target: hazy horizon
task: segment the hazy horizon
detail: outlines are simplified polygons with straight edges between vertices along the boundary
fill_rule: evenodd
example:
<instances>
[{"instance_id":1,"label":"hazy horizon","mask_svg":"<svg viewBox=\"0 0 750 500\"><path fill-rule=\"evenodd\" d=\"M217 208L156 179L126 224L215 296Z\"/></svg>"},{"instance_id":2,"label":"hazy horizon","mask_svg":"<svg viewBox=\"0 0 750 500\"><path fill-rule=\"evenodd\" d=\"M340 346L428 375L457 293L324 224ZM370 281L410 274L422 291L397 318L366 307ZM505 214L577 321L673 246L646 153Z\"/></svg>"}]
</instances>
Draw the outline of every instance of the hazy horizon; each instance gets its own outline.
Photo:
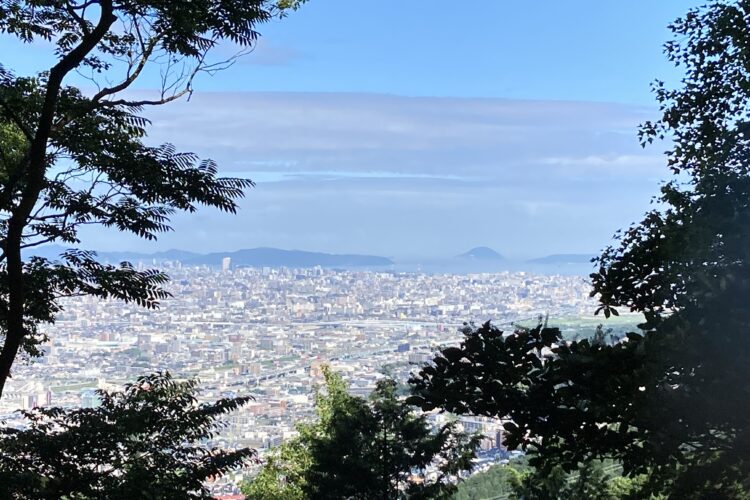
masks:
<instances>
[{"instance_id":1,"label":"hazy horizon","mask_svg":"<svg viewBox=\"0 0 750 500\"><path fill-rule=\"evenodd\" d=\"M237 217L205 209L175 217L175 231L150 244L130 237L102 238L98 230L83 234L92 249L154 251L175 248L202 252L263 246L340 253L436 257L460 253L477 246L488 246L507 256L532 257L558 253L595 253L610 242L615 230L641 218L667 171L657 146L644 150L637 144L636 125L655 114L653 108L612 103L498 99L407 97L370 94L270 93L197 93L192 100L151 111L154 125L149 139L155 144L170 141L182 149L196 151L219 162L222 174L252 178L258 185L249 191Z\"/></svg>"}]
</instances>

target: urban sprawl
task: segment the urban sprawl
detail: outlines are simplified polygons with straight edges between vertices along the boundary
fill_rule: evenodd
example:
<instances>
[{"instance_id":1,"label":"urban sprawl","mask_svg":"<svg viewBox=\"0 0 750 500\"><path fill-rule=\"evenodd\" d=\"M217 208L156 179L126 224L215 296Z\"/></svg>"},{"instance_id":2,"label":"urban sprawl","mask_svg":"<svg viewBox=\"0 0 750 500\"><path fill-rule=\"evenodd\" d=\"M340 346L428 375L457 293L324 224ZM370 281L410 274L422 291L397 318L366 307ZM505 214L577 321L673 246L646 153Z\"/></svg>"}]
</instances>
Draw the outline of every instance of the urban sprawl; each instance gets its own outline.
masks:
<instances>
[{"instance_id":1,"label":"urban sprawl","mask_svg":"<svg viewBox=\"0 0 750 500\"><path fill-rule=\"evenodd\" d=\"M0 420L19 427L23 422L17 410L40 406L91 407L98 404L96 389L118 389L145 373L165 370L180 378L199 377L202 389L200 397L207 401L229 396L253 394L254 400L227 418L227 426L219 437L205 446L231 448L251 446L262 454L295 434L295 423L313 417L314 389L322 382L321 367L326 364L346 378L353 393L366 396L385 373L404 383L415 368L429 361L438 347L461 341L459 327L466 321L483 322L489 320L512 329L512 322L532 320L542 313L560 317L591 316L594 306L586 280L578 276L546 276L515 272L491 274L440 275L321 269L234 268L227 258L220 269L182 266L178 261L162 265L172 278L168 288L172 295L153 311L135 305L84 297L67 299L54 325L48 325L45 330L50 339L41 358L17 364L0 405ZM500 422L466 417L460 421L466 431L483 433L483 456L495 459L502 454ZM215 485L217 492L231 493L239 477L235 475ZM446 416L435 414L436 423Z\"/></svg>"}]
</instances>

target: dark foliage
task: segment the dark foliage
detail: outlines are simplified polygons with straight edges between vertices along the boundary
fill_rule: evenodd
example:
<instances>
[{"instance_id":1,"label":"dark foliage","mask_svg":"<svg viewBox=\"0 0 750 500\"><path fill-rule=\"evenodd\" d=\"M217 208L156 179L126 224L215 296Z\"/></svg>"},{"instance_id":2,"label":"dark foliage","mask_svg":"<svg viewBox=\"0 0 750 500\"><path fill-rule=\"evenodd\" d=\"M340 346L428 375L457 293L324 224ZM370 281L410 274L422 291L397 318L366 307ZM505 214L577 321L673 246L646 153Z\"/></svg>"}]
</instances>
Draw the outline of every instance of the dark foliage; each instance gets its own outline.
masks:
<instances>
[{"instance_id":1,"label":"dark foliage","mask_svg":"<svg viewBox=\"0 0 750 500\"><path fill-rule=\"evenodd\" d=\"M433 431L424 416L416 416L413 409L397 398L395 381L385 380L379 382L369 400L350 395L341 378L326 370L326 393L319 393L316 406L318 422L298 425L300 436L284 445L271 457L261 473L244 489L249 498L259 500L336 499L348 498L380 500L403 498L445 498L455 491L455 482L461 472L470 469L478 439L459 433L454 424L447 424ZM428 478L425 471L428 466L433 466L436 478Z\"/></svg>"},{"instance_id":2,"label":"dark foliage","mask_svg":"<svg viewBox=\"0 0 750 500\"><path fill-rule=\"evenodd\" d=\"M558 464L569 471L592 459L611 457L621 461L627 474L649 474L644 493L663 492L673 498L747 498L750 487L750 338L747 334L750 317L750 185L747 126L750 110L750 1L720 2L693 10L671 26L676 38L665 47L668 57L687 71L681 88L670 90L658 81L655 88L664 115L660 121L643 125L640 135L645 143L664 136L675 141L667 156L676 177L664 186L657 206L643 221L618 235L618 244L605 250L597 260L600 270L592 275L593 294L599 298L605 316L626 308L645 315L643 330L612 346L590 340L563 343L558 330L540 327L506 335L489 325L466 329L462 347L445 350L413 380L416 402L424 407L507 417L507 444L532 450L533 463L545 472Z\"/></svg>"},{"instance_id":3,"label":"dark foliage","mask_svg":"<svg viewBox=\"0 0 750 500\"><path fill-rule=\"evenodd\" d=\"M642 370L643 360L635 342L623 342L613 345L592 342L588 339L564 344L558 329L539 326L507 334L487 323L478 328L468 324L464 329L465 339L460 346L444 349L431 365L424 368L411 381L414 394L410 401L427 410L438 408L455 413L505 418L505 444L512 449L520 447L533 453L530 463L545 470L557 464L564 464L569 472L574 470L578 463L601 455L632 440L628 427L618 425L627 415L633 426L639 424L637 402L630 399L648 379L649 374ZM623 408L633 408L623 415Z\"/></svg>"},{"instance_id":4,"label":"dark foliage","mask_svg":"<svg viewBox=\"0 0 750 500\"><path fill-rule=\"evenodd\" d=\"M457 491L453 496L454 500L492 499L503 500L629 500L642 500L649 497L641 492L643 479L642 475L632 479L619 475L619 466L615 463L592 461L582 465L575 472L567 473L558 466L543 474L529 466L525 458L511 460L508 464L494 465L487 470L473 475L460 484ZM657 496L649 500L658 500Z\"/></svg>"},{"instance_id":5,"label":"dark foliage","mask_svg":"<svg viewBox=\"0 0 750 500\"><path fill-rule=\"evenodd\" d=\"M196 381L176 381L166 372L141 377L122 392L99 391L101 405L95 408L72 409L42 408L24 413L29 427L23 430L0 429L0 497L10 499L58 499L62 498L135 499L211 498L202 483L208 478L222 474L254 458L254 450L210 451L200 446L200 442L213 436L221 426L220 417L246 403L250 398L223 399L211 404L198 404L195 397Z\"/></svg>"}]
</instances>

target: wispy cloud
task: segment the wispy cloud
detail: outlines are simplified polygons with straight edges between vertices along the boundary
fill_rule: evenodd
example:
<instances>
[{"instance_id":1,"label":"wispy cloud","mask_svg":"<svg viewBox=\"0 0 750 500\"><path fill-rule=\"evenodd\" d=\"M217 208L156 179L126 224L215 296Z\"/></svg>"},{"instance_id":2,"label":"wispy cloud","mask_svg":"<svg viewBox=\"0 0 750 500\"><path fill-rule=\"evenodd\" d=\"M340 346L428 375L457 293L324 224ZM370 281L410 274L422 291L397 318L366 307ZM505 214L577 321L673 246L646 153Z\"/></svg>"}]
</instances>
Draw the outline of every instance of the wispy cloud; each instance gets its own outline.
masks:
<instances>
[{"instance_id":1,"label":"wispy cloud","mask_svg":"<svg viewBox=\"0 0 750 500\"><path fill-rule=\"evenodd\" d=\"M633 167L652 166L660 163L664 161L663 155L649 155L643 154L639 155L629 154L613 154L611 155L590 155L579 157L550 157L542 159L542 163L550 165L566 166L574 166L597 167L605 168L612 167Z\"/></svg>"},{"instance_id":2,"label":"wispy cloud","mask_svg":"<svg viewBox=\"0 0 750 500\"><path fill-rule=\"evenodd\" d=\"M162 245L209 249L265 245L337 251L377 252L388 255L411 254L451 255L465 250L466 245L484 244L510 254L592 251L605 245L616 229L638 218L657 189L655 180L667 176L663 158L655 151L641 150L636 137L636 125L655 114L655 110L604 103L524 101L493 99L419 98L363 94L245 93L197 93L192 100L150 111L154 124L149 141L175 143L178 147L218 161L224 174L249 176L259 181L235 219L210 212L178 219L178 231L168 236ZM204 237L195 236L195 224L203 225Z\"/></svg>"},{"instance_id":3,"label":"wispy cloud","mask_svg":"<svg viewBox=\"0 0 750 500\"><path fill-rule=\"evenodd\" d=\"M246 170L248 166L266 164L278 169L344 171L387 171L429 174L442 173L485 176L499 169L536 160L539 166L550 165L549 158L599 158L641 155L634 129L646 115L647 110L606 104L465 99L418 98L354 94L196 94L192 102L161 109L155 119L154 140L173 140L215 157L229 170ZM628 127L633 134L625 135L620 132Z\"/></svg>"}]
</instances>

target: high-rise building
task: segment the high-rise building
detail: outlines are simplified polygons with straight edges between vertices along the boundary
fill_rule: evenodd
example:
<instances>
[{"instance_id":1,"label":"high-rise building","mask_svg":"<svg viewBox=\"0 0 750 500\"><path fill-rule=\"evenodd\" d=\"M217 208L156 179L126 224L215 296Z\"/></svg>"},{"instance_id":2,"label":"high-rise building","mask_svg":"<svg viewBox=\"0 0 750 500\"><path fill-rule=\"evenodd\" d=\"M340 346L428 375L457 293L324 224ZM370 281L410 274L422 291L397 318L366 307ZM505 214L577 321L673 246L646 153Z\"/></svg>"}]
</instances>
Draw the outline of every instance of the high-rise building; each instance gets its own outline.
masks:
<instances>
[{"instance_id":1,"label":"high-rise building","mask_svg":"<svg viewBox=\"0 0 750 500\"><path fill-rule=\"evenodd\" d=\"M21 406L23 410L29 410L38 407L37 394L23 394L21 398Z\"/></svg>"},{"instance_id":2,"label":"high-rise building","mask_svg":"<svg viewBox=\"0 0 750 500\"><path fill-rule=\"evenodd\" d=\"M224 271L225 272L229 270L231 266L231 258L229 257L224 257L222 260L222 271Z\"/></svg>"},{"instance_id":3,"label":"high-rise building","mask_svg":"<svg viewBox=\"0 0 750 500\"><path fill-rule=\"evenodd\" d=\"M37 393L36 397L38 406L47 406L51 405L52 401L52 395L51 390L48 388L44 389Z\"/></svg>"}]
</instances>

